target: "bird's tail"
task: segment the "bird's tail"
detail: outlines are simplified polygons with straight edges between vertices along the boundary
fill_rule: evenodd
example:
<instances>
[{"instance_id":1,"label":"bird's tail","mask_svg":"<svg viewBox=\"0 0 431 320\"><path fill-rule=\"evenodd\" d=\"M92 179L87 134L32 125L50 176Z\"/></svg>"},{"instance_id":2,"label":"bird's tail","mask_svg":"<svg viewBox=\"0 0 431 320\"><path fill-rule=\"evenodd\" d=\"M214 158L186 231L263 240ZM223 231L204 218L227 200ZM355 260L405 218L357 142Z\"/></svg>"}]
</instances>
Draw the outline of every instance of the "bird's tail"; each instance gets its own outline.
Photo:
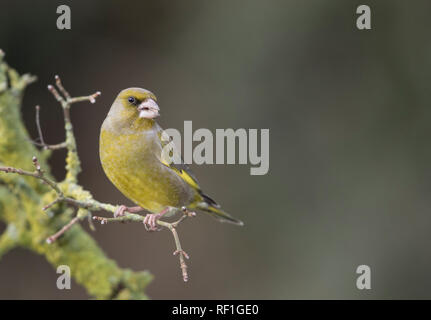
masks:
<instances>
[{"instance_id":1,"label":"bird's tail","mask_svg":"<svg viewBox=\"0 0 431 320\"><path fill-rule=\"evenodd\" d=\"M244 224L243 222L233 217L229 214L221 209L219 205L213 200L208 196L202 193L201 196L202 196L204 201L199 203L197 206L200 209L208 213L215 218L221 222L226 222L241 226L245 225Z\"/></svg>"}]
</instances>

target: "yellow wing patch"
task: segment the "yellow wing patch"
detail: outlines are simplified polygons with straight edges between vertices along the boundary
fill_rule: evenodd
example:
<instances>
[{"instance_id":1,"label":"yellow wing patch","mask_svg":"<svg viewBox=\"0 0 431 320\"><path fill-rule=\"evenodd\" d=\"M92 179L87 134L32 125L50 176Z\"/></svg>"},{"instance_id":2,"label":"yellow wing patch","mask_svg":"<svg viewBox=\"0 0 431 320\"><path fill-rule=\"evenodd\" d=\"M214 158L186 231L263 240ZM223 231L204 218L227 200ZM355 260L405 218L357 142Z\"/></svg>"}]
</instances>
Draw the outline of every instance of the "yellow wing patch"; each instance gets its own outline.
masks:
<instances>
[{"instance_id":1,"label":"yellow wing patch","mask_svg":"<svg viewBox=\"0 0 431 320\"><path fill-rule=\"evenodd\" d=\"M171 169L187 183L192 187L197 190L200 190L200 188L195 179L186 171L182 169L175 167L175 165L171 165L166 162L165 160L161 159L161 161L163 164Z\"/></svg>"},{"instance_id":2,"label":"yellow wing patch","mask_svg":"<svg viewBox=\"0 0 431 320\"><path fill-rule=\"evenodd\" d=\"M198 190L200 190L200 188L198 184L196 182L186 171L182 170L181 169L181 173L180 173L176 170L175 170L180 176L183 180L184 180L190 185L194 188Z\"/></svg>"},{"instance_id":3,"label":"yellow wing patch","mask_svg":"<svg viewBox=\"0 0 431 320\"><path fill-rule=\"evenodd\" d=\"M194 176L190 169L184 162L180 155L174 158L181 159L181 163L173 163L169 164L166 160L161 157L160 161L166 166L170 168L188 184L197 191L201 191L197 180ZM166 146L170 142L170 138L168 134L159 126L157 132L162 148ZM178 152L174 145L172 152L178 155ZM172 157L172 154L169 155Z\"/></svg>"}]
</instances>

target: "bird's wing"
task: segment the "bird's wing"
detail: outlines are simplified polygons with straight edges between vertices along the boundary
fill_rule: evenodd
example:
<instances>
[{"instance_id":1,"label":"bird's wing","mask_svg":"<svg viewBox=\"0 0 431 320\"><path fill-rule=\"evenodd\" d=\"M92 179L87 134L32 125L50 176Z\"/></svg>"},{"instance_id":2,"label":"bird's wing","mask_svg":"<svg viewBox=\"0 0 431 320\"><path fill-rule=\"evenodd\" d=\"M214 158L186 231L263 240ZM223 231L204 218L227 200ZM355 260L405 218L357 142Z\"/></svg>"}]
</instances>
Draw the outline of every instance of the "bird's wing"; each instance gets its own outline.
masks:
<instances>
[{"instance_id":1,"label":"bird's wing","mask_svg":"<svg viewBox=\"0 0 431 320\"><path fill-rule=\"evenodd\" d=\"M236 220L232 218L226 213L219 210L220 206L217 202L207 195L202 191L196 178L191 170L187 164L185 164L183 159L168 135L158 124L157 126L157 133L162 149L169 143L171 143L171 151L174 153L169 155L170 157L178 160L177 163L169 163L163 159L163 155L160 158L161 163L171 169L196 191L200 195L203 202L207 204L205 208L206 211L210 210L220 216L221 215L225 217L225 220L229 218Z\"/></svg>"},{"instance_id":2,"label":"bird's wing","mask_svg":"<svg viewBox=\"0 0 431 320\"><path fill-rule=\"evenodd\" d=\"M198 182L196 178L187 164L185 164L183 158L175 147L175 146L171 141L169 136L161 127L157 125L157 134L159 138L161 144L162 150L167 144L171 143L172 149L170 151L174 153L169 155L171 158L178 159L177 163L169 163L161 157L160 160L164 165L171 169L179 176L188 184L194 189L200 193L202 193Z\"/></svg>"}]
</instances>

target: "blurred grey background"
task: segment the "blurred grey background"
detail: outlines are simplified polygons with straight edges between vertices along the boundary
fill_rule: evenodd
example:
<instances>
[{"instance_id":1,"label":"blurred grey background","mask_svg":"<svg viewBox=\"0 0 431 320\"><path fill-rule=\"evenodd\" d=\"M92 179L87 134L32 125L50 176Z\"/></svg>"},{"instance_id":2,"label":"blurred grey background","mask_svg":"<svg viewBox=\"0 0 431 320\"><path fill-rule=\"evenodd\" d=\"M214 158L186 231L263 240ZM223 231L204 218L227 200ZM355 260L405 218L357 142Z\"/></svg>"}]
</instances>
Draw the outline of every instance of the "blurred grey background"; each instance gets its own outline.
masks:
<instances>
[{"instance_id":1,"label":"blurred grey background","mask_svg":"<svg viewBox=\"0 0 431 320\"><path fill-rule=\"evenodd\" d=\"M156 276L147 293L154 299L298 299L431 298L431 170L430 123L431 43L429 39L431 1L243 1L60 1L10 1L0 0L0 46L6 53L8 63L19 71L35 73L40 80L28 88L24 99L23 114L30 133L35 137L34 106L40 103L42 124L46 140L54 144L63 140L62 112L45 88L58 73L67 88L74 96L101 90L102 95L95 104L76 104L72 112L83 169L79 181L101 201L130 204L105 177L98 158L98 136L100 126L117 93L126 87L137 86L152 90L158 97L162 111L161 126L183 130L183 120L192 120L194 128L270 128L270 170L266 176L249 176L249 165L214 165L192 166L204 190L245 223L243 228L218 223L204 214L179 226L183 244L190 257L190 283L182 282L172 239L168 232L147 233L141 225L98 225L94 237L107 254L121 266L139 270L148 269ZM24 250L13 250L0 261L0 298L51 299L88 298L86 292L74 282L70 291L57 291L55 270L41 257ZM372 31L359 31L356 27L356 6L367 3L372 9ZM56 7L61 4L69 4L72 12L72 31L56 30ZM372 272L372 291L359 291L356 287L356 267L362 264L370 265ZM64 151L54 153L51 162L56 178L61 179L64 173Z\"/></svg>"}]
</instances>

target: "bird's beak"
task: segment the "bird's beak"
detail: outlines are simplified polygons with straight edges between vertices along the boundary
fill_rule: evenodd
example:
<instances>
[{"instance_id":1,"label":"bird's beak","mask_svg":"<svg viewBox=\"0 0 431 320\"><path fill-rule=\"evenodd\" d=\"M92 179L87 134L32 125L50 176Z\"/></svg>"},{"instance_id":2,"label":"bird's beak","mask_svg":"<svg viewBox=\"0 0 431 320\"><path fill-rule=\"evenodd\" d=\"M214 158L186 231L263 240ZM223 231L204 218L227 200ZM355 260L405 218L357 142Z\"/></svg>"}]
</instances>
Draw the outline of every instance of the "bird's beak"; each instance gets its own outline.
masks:
<instances>
[{"instance_id":1,"label":"bird's beak","mask_svg":"<svg viewBox=\"0 0 431 320\"><path fill-rule=\"evenodd\" d=\"M156 102L153 99L149 98L147 99L146 99L139 105L137 109L139 112L139 117L142 118L152 119L157 117L160 115L159 112L160 111L159 107Z\"/></svg>"}]
</instances>

